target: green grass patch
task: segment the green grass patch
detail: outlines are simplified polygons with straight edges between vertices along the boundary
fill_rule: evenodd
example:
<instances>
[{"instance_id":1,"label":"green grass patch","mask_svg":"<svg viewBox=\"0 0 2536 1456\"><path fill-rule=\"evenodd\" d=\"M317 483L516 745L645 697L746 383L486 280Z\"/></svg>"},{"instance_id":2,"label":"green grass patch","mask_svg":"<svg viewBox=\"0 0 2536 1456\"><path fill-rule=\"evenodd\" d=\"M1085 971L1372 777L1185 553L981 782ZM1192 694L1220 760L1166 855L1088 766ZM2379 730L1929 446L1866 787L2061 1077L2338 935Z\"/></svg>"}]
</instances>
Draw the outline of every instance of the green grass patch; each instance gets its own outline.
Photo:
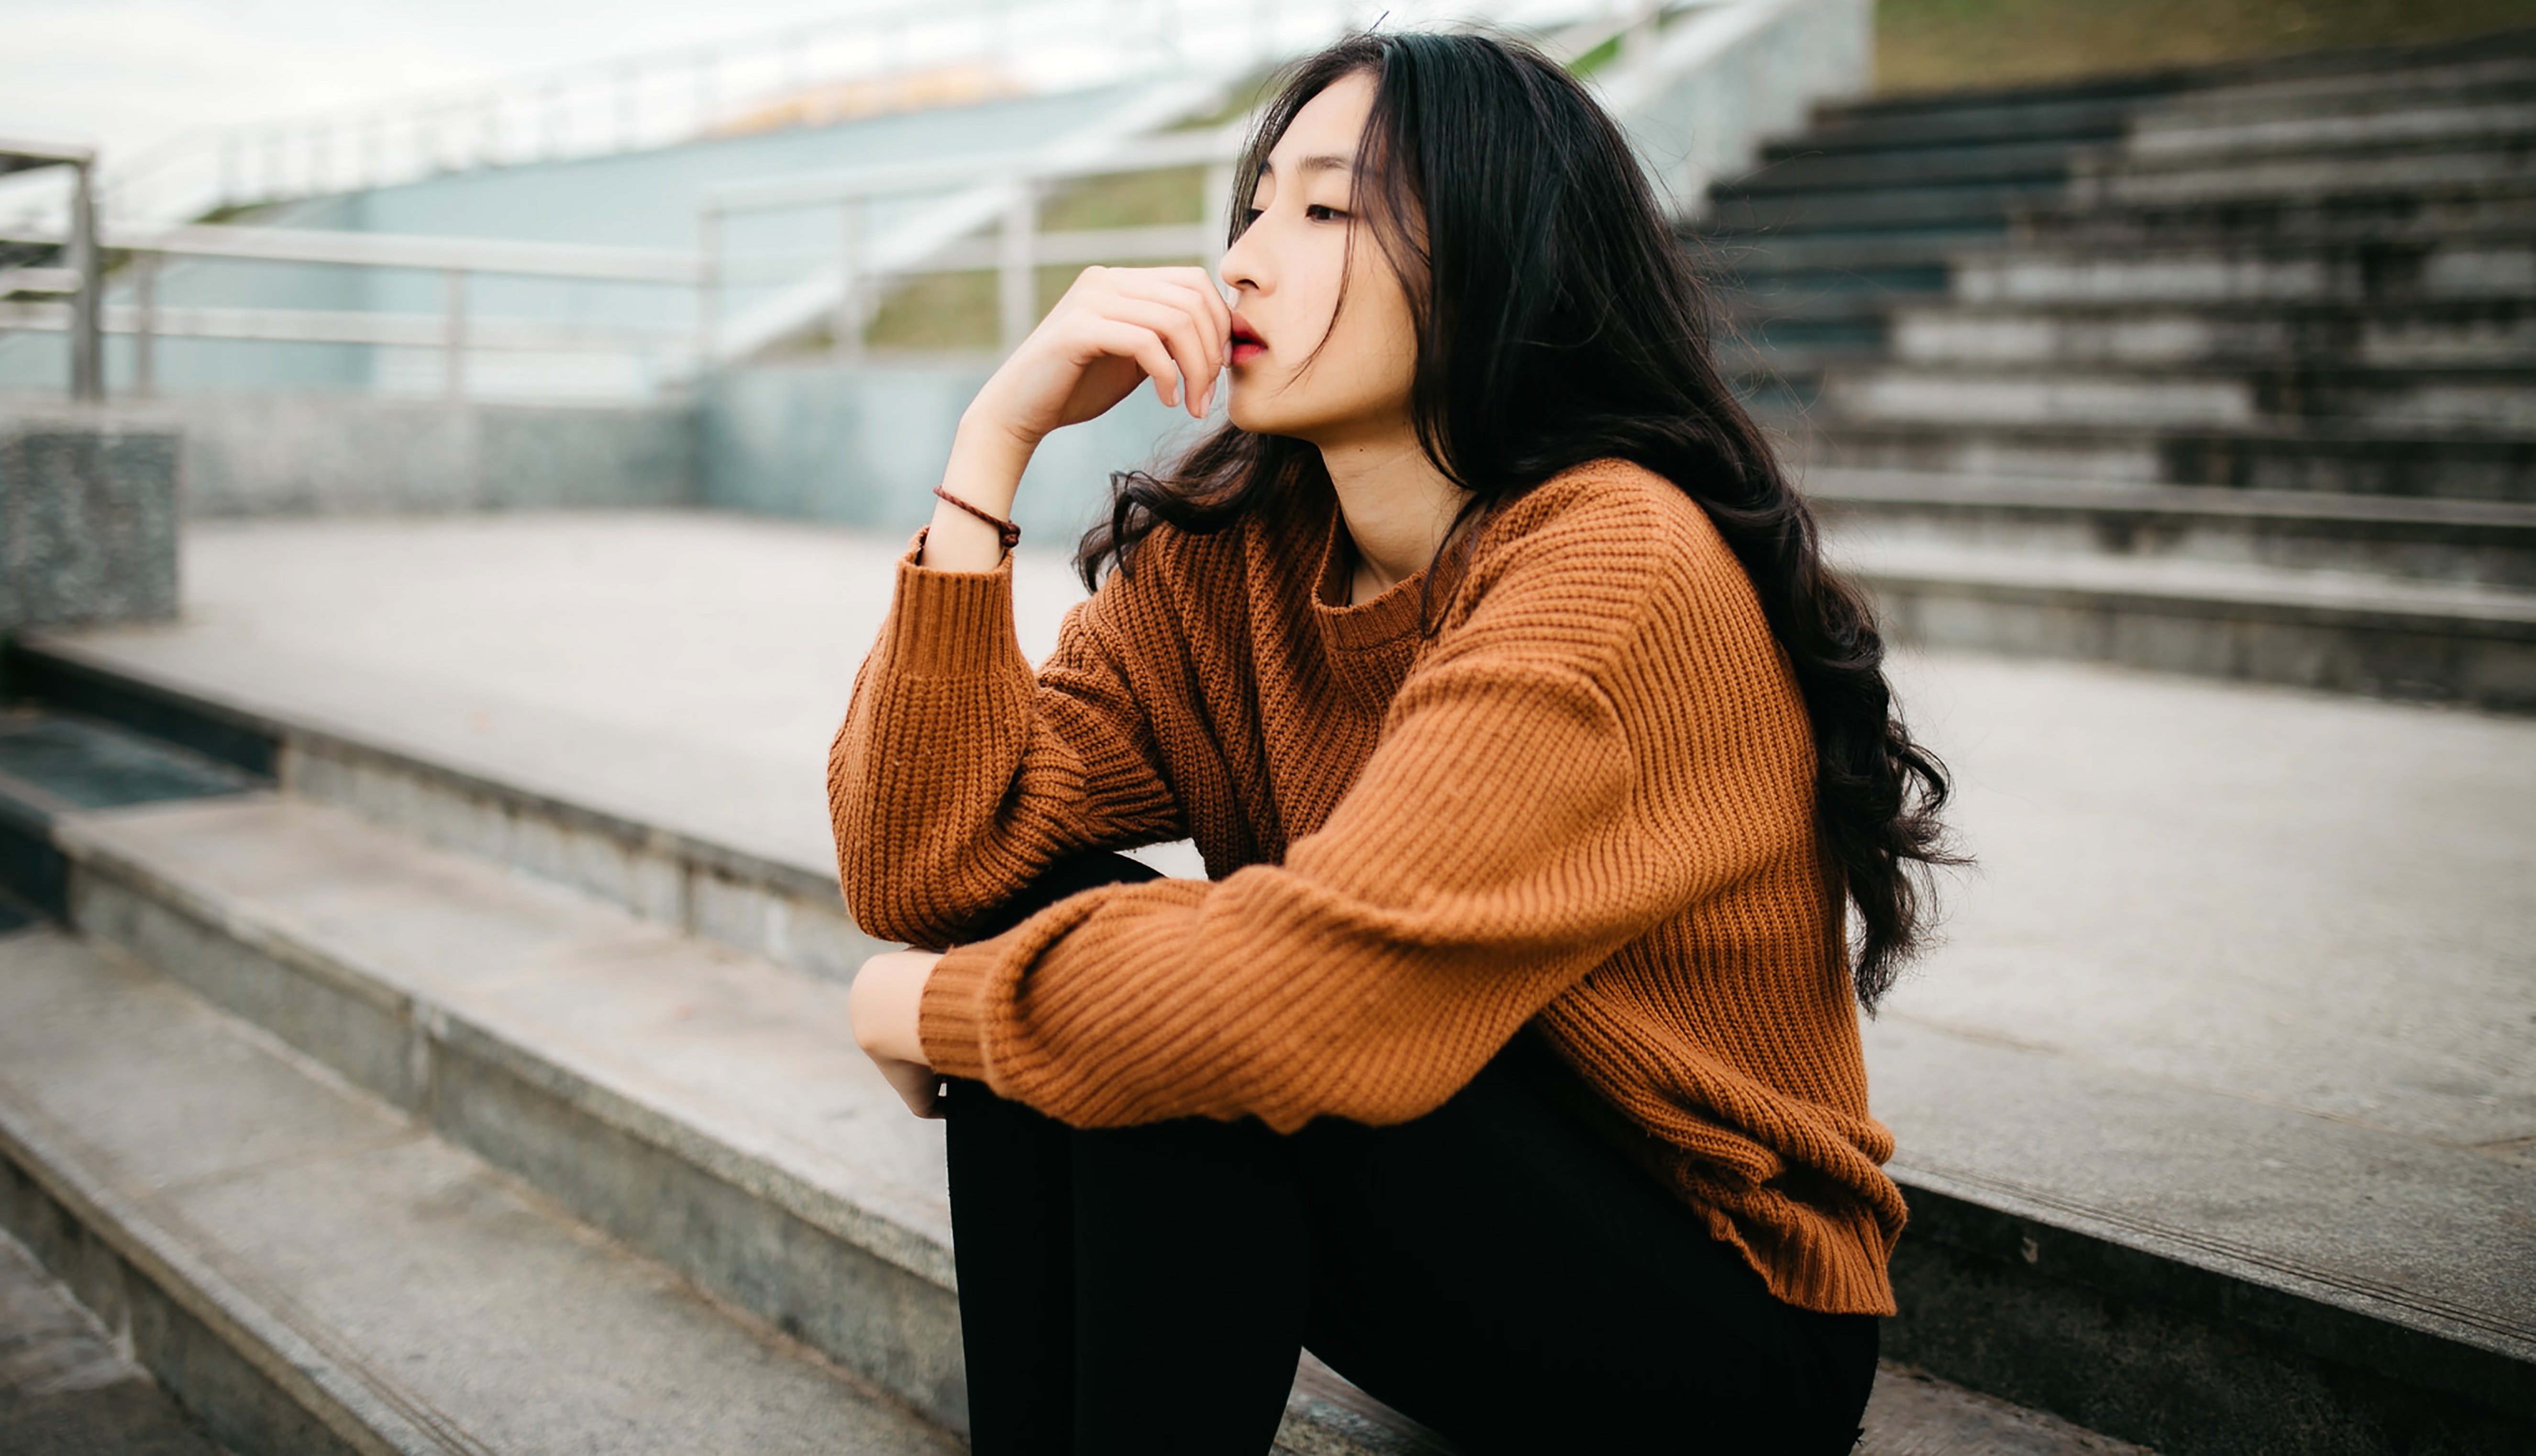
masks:
<instances>
[{"instance_id":1,"label":"green grass patch","mask_svg":"<svg viewBox=\"0 0 2536 1456\"><path fill-rule=\"evenodd\" d=\"M1057 231L1195 223L1201 221L1204 167L1190 166L1083 178L1042 202L1039 222L1043 230Z\"/></svg>"},{"instance_id":2,"label":"green grass patch","mask_svg":"<svg viewBox=\"0 0 2536 1456\"><path fill-rule=\"evenodd\" d=\"M1876 79L1879 92L1898 94L2037 84L2306 51L2445 39L2536 24L2536 7L2527 0L1879 0L1876 9Z\"/></svg>"}]
</instances>

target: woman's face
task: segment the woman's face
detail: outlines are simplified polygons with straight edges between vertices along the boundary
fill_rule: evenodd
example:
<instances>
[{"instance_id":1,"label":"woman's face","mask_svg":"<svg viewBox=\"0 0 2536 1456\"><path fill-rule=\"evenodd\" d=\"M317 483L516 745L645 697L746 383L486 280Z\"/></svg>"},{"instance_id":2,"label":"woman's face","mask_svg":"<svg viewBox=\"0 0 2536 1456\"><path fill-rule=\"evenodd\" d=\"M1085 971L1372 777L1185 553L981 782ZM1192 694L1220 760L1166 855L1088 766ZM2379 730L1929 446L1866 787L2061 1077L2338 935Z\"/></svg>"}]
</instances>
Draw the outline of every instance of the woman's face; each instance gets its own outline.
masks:
<instances>
[{"instance_id":1,"label":"woman's face","mask_svg":"<svg viewBox=\"0 0 2536 1456\"><path fill-rule=\"evenodd\" d=\"M1325 447L1405 429L1417 342L1406 292L1368 228L1355 225L1353 164L1373 100L1373 79L1360 72L1332 84L1301 107L1269 155L1250 201L1254 219L1222 259L1221 278L1236 293L1229 414L1241 430L1301 438Z\"/></svg>"}]
</instances>

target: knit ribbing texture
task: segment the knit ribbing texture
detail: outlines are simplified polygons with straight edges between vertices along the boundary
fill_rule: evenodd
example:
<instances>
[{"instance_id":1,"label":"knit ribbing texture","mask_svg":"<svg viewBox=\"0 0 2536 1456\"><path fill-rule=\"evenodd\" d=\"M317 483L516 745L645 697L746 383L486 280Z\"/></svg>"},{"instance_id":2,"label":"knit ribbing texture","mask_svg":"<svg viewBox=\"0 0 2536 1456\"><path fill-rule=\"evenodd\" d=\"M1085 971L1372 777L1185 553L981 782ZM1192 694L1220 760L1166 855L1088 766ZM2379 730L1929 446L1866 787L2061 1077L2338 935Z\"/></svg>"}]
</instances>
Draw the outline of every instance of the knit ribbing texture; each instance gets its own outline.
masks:
<instances>
[{"instance_id":1,"label":"knit ribbing texture","mask_svg":"<svg viewBox=\"0 0 2536 1456\"><path fill-rule=\"evenodd\" d=\"M1438 1107L1528 1025L1617 1116L1645 1164L1792 1303L1825 1312L1894 1313L1886 1263L1904 1220L1887 1130L1870 1116L1858 1021L1812 821L1812 741L1802 702L1742 566L1688 495L1640 467L1606 461L1561 474L1496 514L1470 554L1348 606L1351 549L1326 485L1212 536L1162 529L1064 620L1057 648L1035 675L1014 637L1010 557L990 572L950 574L900 561L893 604L831 752L829 791L847 904L871 935L948 950L923 990L919 1035L932 1065L1080 1127L1254 1115L1282 1131L1321 1116L1399 1123ZM1002 935L970 941L973 924L1061 855L1193 838L1211 876L1104 887L1062 901Z\"/></svg>"}]
</instances>

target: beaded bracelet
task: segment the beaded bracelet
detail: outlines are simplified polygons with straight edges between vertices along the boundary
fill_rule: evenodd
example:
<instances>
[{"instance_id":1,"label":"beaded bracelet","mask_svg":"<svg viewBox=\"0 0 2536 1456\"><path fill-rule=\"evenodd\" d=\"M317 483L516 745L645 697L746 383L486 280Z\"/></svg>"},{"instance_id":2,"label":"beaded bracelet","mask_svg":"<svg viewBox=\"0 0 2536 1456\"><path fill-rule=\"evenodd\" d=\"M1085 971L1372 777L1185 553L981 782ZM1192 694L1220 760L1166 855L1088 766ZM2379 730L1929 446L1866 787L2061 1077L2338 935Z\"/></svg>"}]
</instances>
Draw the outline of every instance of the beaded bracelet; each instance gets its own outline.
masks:
<instances>
[{"instance_id":1,"label":"beaded bracelet","mask_svg":"<svg viewBox=\"0 0 2536 1456\"><path fill-rule=\"evenodd\" d=\"M1017 545L1021 537L1020 528L1012 522L995 516L973 504L950 493L938 483L932 493L996 530L1004 549L1009 550Z\"/></svg>"}]
</instances>

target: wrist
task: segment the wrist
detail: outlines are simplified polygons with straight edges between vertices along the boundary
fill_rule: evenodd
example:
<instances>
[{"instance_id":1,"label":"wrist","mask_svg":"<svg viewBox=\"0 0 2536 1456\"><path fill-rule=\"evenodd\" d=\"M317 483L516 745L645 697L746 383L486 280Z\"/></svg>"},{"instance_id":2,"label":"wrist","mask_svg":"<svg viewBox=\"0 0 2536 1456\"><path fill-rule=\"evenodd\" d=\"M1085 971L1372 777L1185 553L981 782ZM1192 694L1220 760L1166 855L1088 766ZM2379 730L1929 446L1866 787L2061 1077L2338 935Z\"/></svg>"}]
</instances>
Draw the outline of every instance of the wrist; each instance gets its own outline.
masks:
<instances>
[{"instance_id":1,"label":"wrist","mask_svg":"<svg viewBox=\"0 0 2536 1456\"><path fill-rule=\"evenodd\" d=\"M991 412L982 412L974 402L956 426L946 479L957 491L1004 515L1041 439Z\"/></svg>"},{"instance_id":2,"label":"wrist","mask_svg":"<svg viewBox=\"0 0 2536 1456\"><path fill-rule=\"evenodd\" d=\"M917 951L900 951L871 958L862 965L849 993L849 1010L857 1044L870 1055L911 1062L924 1061L919 1026L922 994L937 955Z\"/></svg>"}]
</instances>

